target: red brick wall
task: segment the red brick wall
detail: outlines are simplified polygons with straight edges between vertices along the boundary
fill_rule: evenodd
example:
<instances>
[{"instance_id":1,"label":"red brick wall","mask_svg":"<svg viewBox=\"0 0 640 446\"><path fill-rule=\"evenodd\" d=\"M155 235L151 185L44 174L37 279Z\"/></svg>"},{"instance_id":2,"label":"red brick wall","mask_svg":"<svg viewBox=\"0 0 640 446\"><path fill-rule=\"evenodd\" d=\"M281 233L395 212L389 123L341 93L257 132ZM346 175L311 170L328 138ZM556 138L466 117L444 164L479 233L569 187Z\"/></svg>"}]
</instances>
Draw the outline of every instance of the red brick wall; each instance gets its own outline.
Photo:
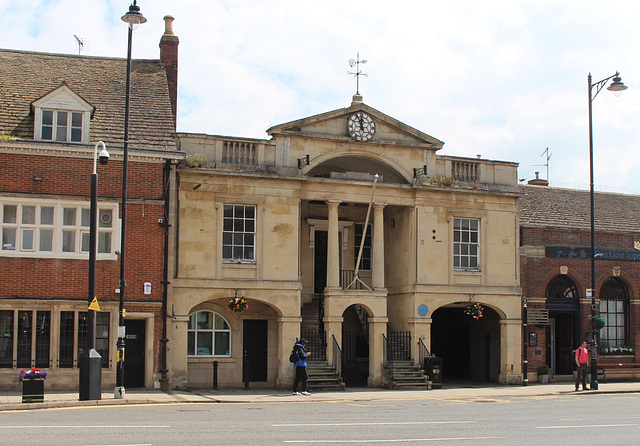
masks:
<instances>
[{"instance_id":1,"label":"red brick wall","mask_svg":"<svg viewBox=\"0 0 640 446\"><path fill-rule=\"evenodd\" d=\"M161 314L164 242L164 230L157 220L164 217L164 204L162 196L162 163L132 162L130 157L128 175L127 235L126 248L126 272L125 309L129 312L155 312L154 370L159 369L159 340L161 333ZM12 155L2 154L0 158L0 193L6 196L24 196L25 200L57 197L90 201L90 179L93 168L93 159L79 159L48 156ZM23 299L35 298L88 300L88 260L0 257L0 296ZM120 264L118 260L98 260L96 272L96 294L100 303L118 302L120 296L114 292L119 284ZM99 185L99 201L121 202L122 192L122 162L112 158L106 166L98 165ZM143 282L152 282L152 295L143 295ZM43 181L34 181L33 177L41 177Z\"/></svg>"},{"instance_id":2,"label":"red brick wall","mask_svg":"<svg viewBox=\"0 0 640 446\"><path fill-rule=\"evenodd\" d=\"M582 259L531 257L521 256L521 284L524 296L530 298L545 298L546 288L550 280L561 273L560 266L568 267L567 275L574 281L581 299L580 304L579 332L584 333L591 329L591 301L585 298L586 289L591 287L591 262L589 258ZM596 259L596 269L595 280L597 293L606 280L614 276L613 267L620 267L620 278L627 287L631 301L630 312L631 344L636 347L636 355L621 360L631 362L638 362L639 355L637 349L640 345L640 306L632 304L638 300L640 280L640 261L604 260ZM586 231L545 228L521 228L521 246L564 246L590 249L590 232ZM604 233L596 233L596 249L633 250L633 240L640 240L640 235L631 233ZM539 365L550 363L546 357L546 329L529 326L529 331L538 333L539 348L543 348L543 356L535 356L533 347L528 347L529 371L536 372ZM545 303L530 303L528 308L545 308ZM600 361L606 361L606 357L600 356Z\"/></svg>"}]
</instances>

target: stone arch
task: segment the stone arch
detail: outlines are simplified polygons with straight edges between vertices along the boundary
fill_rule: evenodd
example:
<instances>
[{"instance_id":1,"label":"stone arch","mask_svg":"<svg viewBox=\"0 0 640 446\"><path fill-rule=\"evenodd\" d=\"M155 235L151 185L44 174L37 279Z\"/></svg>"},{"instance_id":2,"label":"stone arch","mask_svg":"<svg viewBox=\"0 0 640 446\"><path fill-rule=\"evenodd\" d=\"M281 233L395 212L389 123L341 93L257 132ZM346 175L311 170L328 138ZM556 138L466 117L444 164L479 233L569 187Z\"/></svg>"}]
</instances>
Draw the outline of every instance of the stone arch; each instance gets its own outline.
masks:
<instances>
[{"instance_id":1,"label":"stone arch","mask_svg":"<svg viewBox=\"0 0 640 446\"><path fill-rule=\"evenodd\" d=\"M345 166L348 171L349 166L353 166L353 171L360 172L366 172L372 175L377 173L381 175L385 178L385 182L410 184L414 175L396 161L377 154L359 150L361 151L351 151L347 153L337 152L332 152L325 154L319 156L312 161L311 165L307 166L302 170L302 174L307 176L337 167L334 163L339 163L341 172ZM369 164L368 169L365 167Z\"/></svg>"},{"instance_id":2,"label":"stone arch","mask_svg":"<svg viewBox=\"0 0 640 446\"><path fill-rule=\"evenodd\" d=\"M499 382L502 364L502 356L503 332L502 321L507 318L505 312L494 304L475 299L474 301L453 301L439 305L432 313L431 336L431 353L441 358L443 362L443 380L463 380L483 382ZM470 302L481 304L483 317L476 319L464 312Z\"/></svg>"}]
</instances>

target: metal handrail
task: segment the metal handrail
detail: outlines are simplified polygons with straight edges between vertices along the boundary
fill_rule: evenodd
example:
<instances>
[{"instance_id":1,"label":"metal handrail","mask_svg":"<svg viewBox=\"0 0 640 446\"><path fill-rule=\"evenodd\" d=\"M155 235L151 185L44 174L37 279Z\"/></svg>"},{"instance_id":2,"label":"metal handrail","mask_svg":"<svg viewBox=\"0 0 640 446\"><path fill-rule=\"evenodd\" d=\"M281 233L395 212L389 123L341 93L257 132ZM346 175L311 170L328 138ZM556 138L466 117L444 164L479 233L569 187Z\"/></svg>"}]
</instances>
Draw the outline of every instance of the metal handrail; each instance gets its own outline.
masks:
<instances>
[{"instance_id":1,"label":"metal handrail","mask_svg":"<svg viewBox=\"0 0 640 446\"><path fill-rule=\"evenodd\" d=\"M391 381L393 381L393 347L389 344L387 336L382 332L383 342L383 363L386 364L390 372ZM387 351L391 349L391 352Z\"/></svg>"},{"instance_id":2,"label":"metal handrail","mask_svg":"<svg viewBox=\"0 0 640 446\"><path fill-rule=\"evenodd\" d=\"M419 356L419 365L424 369L426 369L425 365L425 361L427 357L431 356L429 349L427 348L422 339L423 338L419 338L418 342Z\"/></svg>"},{"instance_id":3,"label":"metal handrail","mask_svg":"<svg viewBox=\"0 0 640 446\"><path fill-rule=\"evenodd\" d=\"M334 335L332 333L333 351L333 355L332 360L334 365L336 369L336 372L342 381L343 376L342 375L342 368L343 354L341 349Z\"/></svg>"}]
</instances>

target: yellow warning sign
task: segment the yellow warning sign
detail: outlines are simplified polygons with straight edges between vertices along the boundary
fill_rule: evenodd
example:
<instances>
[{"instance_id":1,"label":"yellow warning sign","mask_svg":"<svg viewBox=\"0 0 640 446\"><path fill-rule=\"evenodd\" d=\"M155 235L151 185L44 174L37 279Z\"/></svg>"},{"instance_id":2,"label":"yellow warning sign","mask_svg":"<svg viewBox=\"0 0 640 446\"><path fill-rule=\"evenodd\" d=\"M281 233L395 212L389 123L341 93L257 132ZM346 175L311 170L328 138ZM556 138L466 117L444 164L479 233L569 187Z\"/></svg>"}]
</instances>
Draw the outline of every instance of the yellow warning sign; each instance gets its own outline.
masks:
<instances>
[{"instance_id":1,"label":"yellow warning sign","mask_svg":"<svg viewBox=\"0 0 640 446\"><path fill-rule=\"evenodd\" d=\"M95 296L91 303L88 307L88 310L101 311L100 308L97 298Z\"/></svg>"}]
</instances>

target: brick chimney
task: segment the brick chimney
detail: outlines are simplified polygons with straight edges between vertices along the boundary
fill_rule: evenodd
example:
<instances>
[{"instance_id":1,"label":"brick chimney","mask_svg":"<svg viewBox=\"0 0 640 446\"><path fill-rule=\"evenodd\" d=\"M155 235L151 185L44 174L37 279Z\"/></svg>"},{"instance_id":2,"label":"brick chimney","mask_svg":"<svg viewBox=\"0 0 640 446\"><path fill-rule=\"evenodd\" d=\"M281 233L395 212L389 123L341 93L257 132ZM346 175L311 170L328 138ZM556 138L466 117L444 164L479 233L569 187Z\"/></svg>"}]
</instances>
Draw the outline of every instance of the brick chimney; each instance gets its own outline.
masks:
<instances>
[{"instance_id":1,"label":"brick chimney","mask_svg":"<svg viewBox=\"0 0 640 446\"><path fill-rule=\"evenodd\" d=\"M164 17L165 25L165 30L160 42L160 58L161 62L164 66L167 78L169 94L170 98L174 123L174 130L176 129L177 113L177 100L178 78L178 49L179 41L178 37L174 35L173 28L174 17L168 15Z\"/></svg>"}]
</instances>

